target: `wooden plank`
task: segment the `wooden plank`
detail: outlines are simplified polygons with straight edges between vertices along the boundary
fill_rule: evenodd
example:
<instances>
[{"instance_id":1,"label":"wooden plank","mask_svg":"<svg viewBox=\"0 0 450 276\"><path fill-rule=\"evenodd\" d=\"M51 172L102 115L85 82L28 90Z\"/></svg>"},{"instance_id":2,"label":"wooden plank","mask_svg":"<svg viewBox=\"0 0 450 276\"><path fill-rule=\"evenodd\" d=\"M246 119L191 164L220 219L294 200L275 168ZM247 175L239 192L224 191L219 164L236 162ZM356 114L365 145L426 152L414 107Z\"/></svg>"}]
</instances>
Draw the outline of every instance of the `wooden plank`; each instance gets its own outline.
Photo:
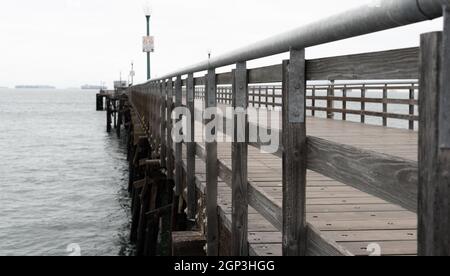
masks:
<instances>
[{"instance_id":1,"label":"wooden plank","mask_svg":"<svg viewBox=\"0 0 450 276\"><path fill-rule=\"evenodd\" d=\"M392 241L417 241L417 234L415 230L366 230L364 231L329 231L325 232L328 237L337 242L359 242L363 241L367 242Z\"/></svg>"},{"instance_id":2,"label":"wooden plank","mask_svg":"<svg viewBox=\"0 0 450 276\"><path fill-rule=\"evenodd\" d=\"M189 110L190 114L190 121L186 123L190 124L190 134L189 136L190 140L187 144L187 166L186 170L187 178L187 206L188 211L187 213L188 219L194 220L195 218L197 206L197 196L195 180L195 174L196 166L195 157L196 153L195 136L195 100L194 93L195 95L194 75L189 73L187 80L187 106Z\"/></svg>"},{"instance_id":3,"label":"wooden plank","mask_svg":"<svg viewBox=\"0 0 450 276\"><path fill-rule=\"evenodd\" d=\"M183 188L183 170L181 162L182 162L182 143L176 143L175 148L175 194L176 196L180 196L182 192ZM181 76L176 77L175 90L175 107L181 107L182 103L182 81ZM182 120L180 118L176 118L174 122L178 123Z\"/></svg>"},{"instance_id":4,"label":"wooden plank","mask_svg":"<svg viewBox=\"0 0 450 276\"><path fill-rule=\"evenodd\" d=\"M282 66L283 65L279 64L277 65L262 67L254 69L250 69L248 72L248 82L252 84L263 83L272 83L281 82L282 80Z\"/></svg>"},{"instance_id":5,"label":"wooden plank","mask_svg":"<svg viewBox=\"0 0 450 276\"><path fill-rule=\"evenodd\" d=\"M228 72L226 73L217 74L216 77L216 84L219 85L231 85L232 83L232 73L230 72Z\"/></svg>"},{"instance_id":6,"label":"wooden plank","mask_svg":"<svg viewBox=\"0 0 450 276\"><path fill-rule=\"evenodd\" d=\"M418 121L420 117L413 115L406 114L402 114L386 113L373 111L363 110L359 110L341 109L337 108L331 109L323 107L307 107L307 110L311 110L320 111L331 113L342 113L358 115L363 116L368 116L381 117L397 119L409 120Z\"/></svg>"},{"instance_id":7,"label":"wooden plank","mask_svg":"<svg viewBox=\"0 0 450 276\"><path fill-rule=\"evenodd\" d=\"M231 241L231 251L234 256L248 256L248 174L247 170L248 154L248 119L246 113L248 105L248 83L246 63L242 62L237 64L234 72L233 95L233 105L237 114L234 119L234 137L232 145L232 218Z\"/></svg>"},{"instance_id":8,"label":"wooden plank","mask_svg":"<svg viewBox=\"0 0 450 276\"><path fill-rule=\"evenodd\" d=\"M376 244L371 242L351 242L339 243L357 256L368 256L374 253L370 248L370 245L376 246L380 248L381 250L380 254L372 256L393 256L408 255L412 255L416 254L417 250L417 243L414 241L386 241L382 242L377 242Z\"/></svg>"},{"instance_id":9,"label":"wooden plank","mask_svg":"<svg viewBox=\"0 0 450 276\"><path fill-rule=\"evenodd\" d=\"M347 231L370 230L415 230L417 227L417 221L414 217L409 219L386 219L382 220L376 219L370 220L370 223L367 219L346 221L345 220L329 221L315 221L311 223L321 231Z\"/></svg>"},{"instance_id":10,"label":"wooden plank","mask_svg":"<svg viewBox=\"0 0 450 276\"><path fill-rule=\"evenodd\" d=\"M307 151L306 142L306 90L305 67L305 53L304 49L298 50L291 49L290 54L290 60L283 62L283 152L283 256L302 256L306 254L307 225L306 220L306 155Z\"/></svg>"},{"instance_id":11,"label":"wooden plank","mask_svg":"<svg viewBox=\"0 0 450 276\"><path fill-rule=\"evenodd\" d=\"M321 233L312 225L308 224L307 227L307 235L306 256L353 256L353 254L340 245L330 239ZM282 247L281 243L274 243L270 244L268 243L259 242L255 243L252 243L250 247L250 256L282 256ZM265 236L268 234L276 238L276 235L269 232L265 234L263 233L256 233ZM265 242L268 239L264 239ZM258 239L258 236L255 237Z\"/></svg>"},{"instance_id":12,"label":"wooden plank","mask_svg":"<svg viewBox=\"0 0 450 276\"><path fill-rule=\"evenodd\" d=\"M418 254L423 256L450 255L449 237L450 229L448 204L449 192L448 185L449 181L450 153L439 135L443 120L448 124L448 119L439 112L448 112L439 109L443 97L450 97L442 85L448 80L448 76L442 75L443 57L448 58L441 49L443 44L443 34L435 32L421 35L421 60L420 97L419 148L419 184L418 237ZM447 30L446 36L448 36L449 15L447 10L445 19Z\"/></svg>"},{"instance_id":13,"label":"wooden plank","mask_svg":"<svg viewBox=\"0 0 450 276\"><path fill-rule=\"evenodd\" d=\"M339 245L333 240L319 231L312 225L308 223L307 230L307 238L306 240L307 244L307 248L306 255L311 256L353 256L353 254L349 251L343 247Z\"/></svg>"},{"instance_id":14,"label":"wooden plank","mask_svg":"<svg viewBox=\"0 0 450 276\"><path fill-rule=\"evenodd\" d=\"M307 71L307 80L366 80L370 79L373 80L378 79L382 80L389 79L419 79L419 73L417 69L419 65L419 48L408 48L403 49L343 56L319 59L312 60L308 60L306 65Z\"/></svg>"},{"instance_id":15,"label":"wooden plank","mask_svg":"<svg viewBox=\"0 0 450 276\"><path fill-rule=\"evenodd\" d=\"M207 203L207 256L218 256L218 225L217 202L217 183L218 179L217 150L217 142L207 142L205 146L206 152L206 169L207 191L206 199ZM217 86L216 85L216 78L215 69L208 70L205 97L205 108L213 108L217 106L216 93ZM218 130L212 130L215 132Z\"/></svg>"},{"instance_id":16,"label":"wooden plank","mask_svg":"<svg viewBox=\"0 0 450 276\"><path fill-rule=\"evenodd\" d=\"M418 170L416 162L408 161L401 158L390 156L324 140L316 137L308 137L308 169L349 185L357 189L379 197L392 203L397 204L413 212L417 212L417 176Z\"/></svg>"}]
</instances>

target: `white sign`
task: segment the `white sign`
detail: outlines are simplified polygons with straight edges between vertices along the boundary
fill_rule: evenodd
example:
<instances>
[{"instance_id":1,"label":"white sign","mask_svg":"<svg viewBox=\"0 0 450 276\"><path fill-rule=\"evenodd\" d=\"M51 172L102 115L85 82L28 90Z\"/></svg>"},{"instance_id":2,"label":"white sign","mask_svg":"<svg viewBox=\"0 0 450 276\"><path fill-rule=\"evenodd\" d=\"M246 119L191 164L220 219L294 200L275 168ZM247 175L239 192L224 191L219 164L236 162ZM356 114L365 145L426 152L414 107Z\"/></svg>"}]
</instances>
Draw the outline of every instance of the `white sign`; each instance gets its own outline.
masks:
<instances>
[{"instance_id":1,"label":"white sign","mask_svg":"<svg viewBox=\"0 0 450 276\"><path fill-rule=\"evenodd\" d=\"M149 53L150 52L154 52L154 37L152 36L147 36L143 37L143 52Z\"/></svg>"}]
</instances>

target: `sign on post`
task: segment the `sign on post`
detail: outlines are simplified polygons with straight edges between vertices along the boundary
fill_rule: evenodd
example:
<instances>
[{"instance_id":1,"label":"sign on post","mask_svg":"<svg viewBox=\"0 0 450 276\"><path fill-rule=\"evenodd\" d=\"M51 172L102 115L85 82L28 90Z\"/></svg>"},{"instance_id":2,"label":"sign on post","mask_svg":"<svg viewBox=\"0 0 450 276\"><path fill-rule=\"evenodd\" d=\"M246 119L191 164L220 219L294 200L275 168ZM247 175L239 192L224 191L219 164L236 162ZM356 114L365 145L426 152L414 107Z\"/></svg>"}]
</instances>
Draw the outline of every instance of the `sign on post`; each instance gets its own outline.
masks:
<instances>
[{"instance_id":1,"label":"sign on post","mask_svg":"<svg viewBox=\"0 0 450 276\"><path fill-rule=\"evenodd\" d=\"M154 52L154 37L152 36L144 36L143 39L143 52L147 53Z\"/></svg>"}]
</instances>

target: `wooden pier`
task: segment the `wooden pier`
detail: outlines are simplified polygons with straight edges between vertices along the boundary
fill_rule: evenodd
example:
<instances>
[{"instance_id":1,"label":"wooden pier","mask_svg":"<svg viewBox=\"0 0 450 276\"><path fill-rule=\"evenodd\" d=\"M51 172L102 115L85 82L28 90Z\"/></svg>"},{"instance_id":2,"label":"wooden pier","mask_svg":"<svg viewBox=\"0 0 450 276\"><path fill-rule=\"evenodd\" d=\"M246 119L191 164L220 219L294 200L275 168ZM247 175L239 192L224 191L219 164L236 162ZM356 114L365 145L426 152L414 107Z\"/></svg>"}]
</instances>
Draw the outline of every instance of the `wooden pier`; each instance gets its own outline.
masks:
<instances>
[{"instance_id":1,"label":"wooden pier","mask_svg":"<svg viewBox=\"0 0 450 276\"><path fill-rule=\"evenodd\" d=\"M154 255L289 256L322 255L343 256L366 255L450 255L449 190L450 107L446 104L450 102L448 70L450 63L450 10L444 6L445 31L422 34L420 47L307 60L304 48L290 47L290 59L273 66L248 69L244 60L235 60L236 68L230 72L216 73L216 69L232 59L225 58L210 62L205 76L193 76L203 71L203 66L197 66L128 89L117 111L123 117L129 139L130 189L133 200L133 222L131 240L137 244L137 255ZM208 120L196 120L195 116L184 116L194 131L190 133L193 141L175 143L171 132L181 118L172 118L172 111L178 107L185 107L193 114L215 107L255 107L260 111L280 113L280 128L271 129L279 136L280 145L275 153L264 153L260 148L266 144L260 141L202 142ZM231 137L238 135L237 118L215 115L232 127ZM245 115L244 128L249 129L258 124L255 119ZM404 121L405 129L388 127L392 121ZM395 112L396 105L406 107L406 112ZM321 85L312 84L311 81L329 81Z\"/></svg>"}]
</instances>

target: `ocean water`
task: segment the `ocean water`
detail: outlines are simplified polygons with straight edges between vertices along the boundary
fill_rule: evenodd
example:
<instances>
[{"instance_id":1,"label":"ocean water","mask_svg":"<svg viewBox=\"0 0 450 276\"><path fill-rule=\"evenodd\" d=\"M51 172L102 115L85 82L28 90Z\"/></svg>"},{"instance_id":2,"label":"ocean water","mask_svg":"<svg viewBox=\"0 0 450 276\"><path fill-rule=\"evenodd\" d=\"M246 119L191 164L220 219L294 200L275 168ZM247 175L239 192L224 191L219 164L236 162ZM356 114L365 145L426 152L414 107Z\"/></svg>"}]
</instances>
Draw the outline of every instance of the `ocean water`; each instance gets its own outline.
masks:
<instances>
[{"instance_id":1,"label":"ocean water","mask_svg":"<svg viewBox=\"0 0 450 276\"><path fill-rule=\"evenodd\" d=\"M16 90L0 89L0 255L71 255L106 256L129 255L132 249L128 243L129 225L129 201L127 192L128 168L126 160L126 147L124 139L118 139L115 134L107 134L105 130L106 113L95 111L95 91L67 90Z\"/></svg>"}]
</instances>

